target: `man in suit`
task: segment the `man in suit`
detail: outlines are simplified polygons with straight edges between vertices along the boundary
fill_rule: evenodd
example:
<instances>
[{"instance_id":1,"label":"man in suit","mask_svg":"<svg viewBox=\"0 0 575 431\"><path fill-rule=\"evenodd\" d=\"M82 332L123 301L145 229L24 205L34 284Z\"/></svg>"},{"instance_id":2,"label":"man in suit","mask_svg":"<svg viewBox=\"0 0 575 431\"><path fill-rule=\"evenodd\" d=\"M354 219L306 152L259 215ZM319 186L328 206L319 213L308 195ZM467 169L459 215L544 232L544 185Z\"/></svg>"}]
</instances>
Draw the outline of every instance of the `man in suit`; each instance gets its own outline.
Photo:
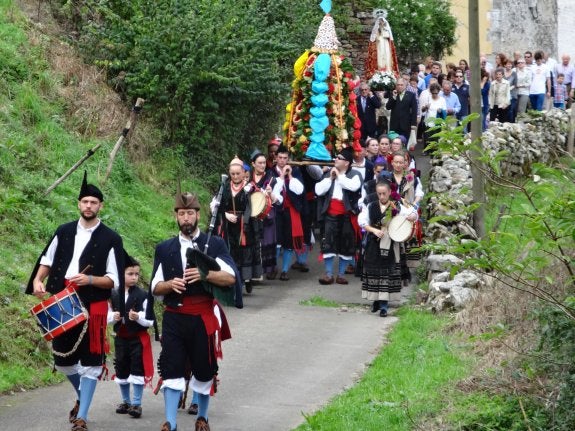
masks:
<instances>
[{"instance_id":1,"label":"man in suit","mask_svg":"<svg viewBox=\"0 0 575 431\"><path fill-rule=\"evenodd\" d=\"M361 138L364 142L369 137L377 137L377 125L376 110L381 107L381 101L370 89L367 83L362 83L360 87L360 97L356 98L358 116L361 121Z\"/></svg>"},{"instance_id":2,"label":"man in suit","mask_svg":"<svg viewBox=\"0 0 575 431\"><path fill-rule=\"evenodd\" d=\"M402 77L396 81L396 88L393 92L392 97L388 99L388 101L385 108L391 111L390 122L390 130L392 130L408 139L410 135L411 130L416 130L417 126L417 121L418 109L416 96L412 92L406 91L406 82Z\"/></svg>"}]
</instances>

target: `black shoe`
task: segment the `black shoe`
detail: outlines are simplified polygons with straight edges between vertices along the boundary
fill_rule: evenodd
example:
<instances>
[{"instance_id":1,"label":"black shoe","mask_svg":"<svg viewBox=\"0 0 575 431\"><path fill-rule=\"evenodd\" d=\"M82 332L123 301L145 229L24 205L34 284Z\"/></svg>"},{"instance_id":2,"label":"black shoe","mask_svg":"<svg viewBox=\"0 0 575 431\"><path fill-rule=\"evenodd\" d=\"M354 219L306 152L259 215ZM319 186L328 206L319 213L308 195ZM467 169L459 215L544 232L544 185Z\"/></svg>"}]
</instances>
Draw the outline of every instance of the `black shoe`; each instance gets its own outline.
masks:
<instances>
[{"instance_id":1,"label":"black shoe","mask_svg":"<svg viewBox=\"0 0 575 431\"><path fill-rule=\"evenodd\" d=\"M77 417L78 412L79 410L80 404L79 400L77 400L73 408L69 413L69 422L72 423Z\"/></svg>"},{"instance_id":2,"label":"black shoe","mask_svg":"<svg viewBox=\"0 0 575 431\"><path fill-rule=\"evenodd\" d=\"M280 275L279 279L282 281L288 281L289 279L289 278L286 272L282 272Z\"/></svg>"},{"instance_id":3,"label":"black shoe","mask_svg":"<svg viewBox=\"0 0 575 431\"><path fill-rule=\"evenodd\" d=\"M119 404L116 409L116 413L121 414L126 414L128 413L131 406L128 404L124 402L120 404Z\"/></svg>"},{"instance_id":4,"label":"black shoe","mask_svg":"<svg viewBox=\"0 0 575 431\"><path fill-rule=\"evenodd\" d=\"M210 428L207 420L203 417L198 417L195 424L195 431L210 431Z\"/></svg>"},{"instance_id":5,"label":"black shoe","mask_svg":"<svg viewBox=\"0 0 575 431\"><path fill-rule=\"evenodd\" d=\"M253 284L252 286L251 282L245 282L245 288L247 293L251 293L253 290Z\"/></svg>"},{"instance_id":6,"label":"black shoe","mask_svg":"<svg viewBox=\"0 0 575 431\"><path fill-rule=\"evenodd\" d=\"M128 410L128 412L127 412L131 417L136 418L140 418L142 414L142 407L139 405L132 405Z\"/></svg>"},{"instance_id":7,"label":"black shoe","mask_svg":"<svg viewBox=\"0 0 575 431\"><path fill-rule=\"evenodd\" d=\"M374 313L381 309L380 308L379 301L374 301L371 306L371 313Z\"/></svg>"},{"instance_id":8,"label":"black shoe","mask_svg":"<svg viewBox=\"0 0 575 431\"><path fill-rule=\"evenodd\" d=\"M193 404L192 403L188 409L188 414L193 415L197 415L199 407L198 404Z\"/></svg>"},{"instance_id":9,"label":"black shoe","mask_svg":"<svg viewBox=\"0 0 575 431\"><path fill-rule=\"evenodd\" d=\"M382 317L387 317L388 313L386 309L381 309L379 314L381 318Z\"/></svg>"}]
</instances>

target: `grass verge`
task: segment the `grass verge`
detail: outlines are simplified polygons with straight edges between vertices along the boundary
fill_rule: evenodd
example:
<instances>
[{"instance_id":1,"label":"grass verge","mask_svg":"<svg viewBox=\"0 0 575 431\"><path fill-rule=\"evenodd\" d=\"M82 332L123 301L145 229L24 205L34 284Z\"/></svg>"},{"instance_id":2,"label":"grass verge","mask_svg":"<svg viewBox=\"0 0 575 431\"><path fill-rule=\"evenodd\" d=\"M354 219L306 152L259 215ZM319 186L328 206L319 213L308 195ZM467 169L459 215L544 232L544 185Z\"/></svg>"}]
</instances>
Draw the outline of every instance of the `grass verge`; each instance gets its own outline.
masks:
<instances>
[{"instance_id":1,"label":"grass verge","mask_svg":"<svg viewBox=\"0 0 575 431\"><path fill-rule=\"evenodd\" d=\"M314 296L306 300L302 300L298 303L301 305L308 306L315 306L331 308L336 308L340 306L340 304L334 301L326 299L320 296Z\"/></svg>"},{"instance_id":2,"label":"grass verge","mask_svg":"<svg viewBox=\"0 0 575 431\"><path fill-rule=\"evenodd\" d=\"M442 331L450 322L447 316L437 316L430 313L409 308L403 308L396 314L401 318L389 335L389 340L357 385L332 400L328 406L313 415L305 415L305 423L298 427L296 431L321 430L383 430L390 431L411 430L413 425L425 417L432 416L441 410L450 384L464 377L467 372L468 361L464 356L463 347Z\"/></svg>"}]
</instances>

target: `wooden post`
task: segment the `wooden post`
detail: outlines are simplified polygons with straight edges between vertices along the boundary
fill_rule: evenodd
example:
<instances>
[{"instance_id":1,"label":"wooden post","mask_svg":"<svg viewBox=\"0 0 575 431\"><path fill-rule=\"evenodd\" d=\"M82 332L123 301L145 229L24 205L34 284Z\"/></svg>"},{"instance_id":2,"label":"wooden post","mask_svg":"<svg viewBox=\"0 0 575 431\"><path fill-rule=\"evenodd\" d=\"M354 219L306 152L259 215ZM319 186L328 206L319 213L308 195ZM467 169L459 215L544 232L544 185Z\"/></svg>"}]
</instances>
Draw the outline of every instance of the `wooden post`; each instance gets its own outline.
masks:
<instances>
[{"instance_id":1,"label":"wooden post","mask_svg":"<svg viewBox=\"0 0 575 431\"><path fill-rule=\"evenodd\" d=\"M477 142L481 139L482 131L481 98L480 54L479 37L479 15L478 0L469 0L469 45L470 67L472 71L470 88L471 94L471 112L479 114L479 120L473 121L471 125L471 136L473 143ZM485 211L484 207L485 201L484 178L480 169L476 166L480 163L477 150L472 150L471 155L473 163L471 164L473 201L480 204L473 214L473 226L480 239L486 235L484 217Z\"/></svg>"},{"instance_id":2,"label":"wooden post","mask_svg":"<svg viewBox=\"0 0 575 431\"><path fill-rule=\"evenodd\" d=\"M121 135L117 141L110 154L110 158L107 170L104 178L101 184L105 184L108 179L112 169L113 163L118 152L123 142L129 138L127 137L131 135L135 127L137 119L137 115L141 109L145 101L144 99L138 98L131 112L130 117Z\"/></svg>"},{"instance_id":3,"label":"wooden post","mask_svg":"<svg viewBox=\"0 0 575 431\"><path fill-rule=\"evenodd\" d=\"M44 192L43 196L47 196L53 189L61 183L73 172L85 161L93 155L99 148L102 144L98 144L91 149L77 162L63 175L55 182L49 187Z\"/></svg>"},{"instance_id":4,"label":"wooden post","mask_svg":"<svg viewBox=\"0 0 575 431\"><path fill-rule=\"evenodd\" d=\"M572 156L574 155L574 145L575 123L575 103L573 103L570 108L571 110L569 127L568 131L567 150L568 154Z\"/></svg>"}]
</instances>

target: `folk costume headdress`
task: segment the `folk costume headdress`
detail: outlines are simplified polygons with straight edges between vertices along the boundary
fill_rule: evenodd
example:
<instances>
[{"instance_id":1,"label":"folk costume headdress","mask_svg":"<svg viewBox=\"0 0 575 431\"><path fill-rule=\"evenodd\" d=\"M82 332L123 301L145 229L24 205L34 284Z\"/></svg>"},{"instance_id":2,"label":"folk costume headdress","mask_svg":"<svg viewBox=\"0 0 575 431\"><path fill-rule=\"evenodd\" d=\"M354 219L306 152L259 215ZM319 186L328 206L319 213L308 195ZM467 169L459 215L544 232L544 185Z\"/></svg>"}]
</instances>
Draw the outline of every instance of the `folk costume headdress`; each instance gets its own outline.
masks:
<instances>
[{"instance_id":1,"label":"folk costume headdress","mask_svg":"<svg viewBox=\"0 0 575 431\"><path fill-rule=\"evenodd\" d=\"M200 204L197 195L187 192L181 193L181 185L179 181L178 181L176 194L175 198L175 202L174 209L176 212L179 209L194 209L198 211L200 210Z\"/></svg>"},{"instance_id":2,"label":"folk costume headdress","mask_svg":"<svg viewBox=\"0 0 575 431\"><path fill-rule=\"evenodd\" d=\"M78 200L80 200L88 196L98 198L101 202L105 201L103 195L100 189L94 185L88 184L87 179L87 171L84 171L84 175L82 185L79 193Z\"/></svg>"},{"instance_id":3,"label":"folk costume headdress","mask_svg":"<svg viewBox=\"0 0 575 431\"><path fill-rule=\"evenodd\" d=\"M354 89L356 85L354 70L349 60L338 52L341 45L336 34L334 20L330 15L331 7L331 0L323 0L320 5L326 14L320 25L312 48L302 54L294 64L294 79L292 83L292 101L286 106L286 120L283 127L285 134L284 141L295 159L306 157L315 160L327 161L332 159L332 155L349 146L360 149L359 141L361 137L361 123L357 115Z\"/></svg>"},{"instance_id":4,"label":"folk costume headdress","mask_svg":"<svg viewBox=\"0 0 575 431\"><path fill-rule=\"evenodd\" d=\"M134 258L128 254L126 250L124 250L124 265L127 269L127 267L140 266L140 263Z\"/></svg>"},{"instance_id":5,"label":"folk costume headdress","mask_svg":"<svg viewBox=\"0 0 575 431\"><path fill-rule=\"evenodd\" d=\"M268 147L275 146L279 146L282 142L282 140L276 135L275 137L271 139L268 143Z\"/></svg>"},{"instance_id":6,"label":"folk costume headdress","mask_svg":"<svg viewBox=\"0 0 575 431\"><path fill-rule=\"evenodd\" d=\"M230 167L234 165L240 166L240 167L244 168L244 162L236 155L231 161L229 164L229 168Z\"/></svg>"},{"instance_id":7,"label":"folk costume headdress","mask_svg":"<svg viewBox=\"0 0 575 431\"><path fill-rule=\"evenodd\" d=\"M262 155L265 157L264 153L258 149L254 149L250 155L250 161L252 162L256 161L254 160L261 155Z\"/></svg>"}]
</instances>

